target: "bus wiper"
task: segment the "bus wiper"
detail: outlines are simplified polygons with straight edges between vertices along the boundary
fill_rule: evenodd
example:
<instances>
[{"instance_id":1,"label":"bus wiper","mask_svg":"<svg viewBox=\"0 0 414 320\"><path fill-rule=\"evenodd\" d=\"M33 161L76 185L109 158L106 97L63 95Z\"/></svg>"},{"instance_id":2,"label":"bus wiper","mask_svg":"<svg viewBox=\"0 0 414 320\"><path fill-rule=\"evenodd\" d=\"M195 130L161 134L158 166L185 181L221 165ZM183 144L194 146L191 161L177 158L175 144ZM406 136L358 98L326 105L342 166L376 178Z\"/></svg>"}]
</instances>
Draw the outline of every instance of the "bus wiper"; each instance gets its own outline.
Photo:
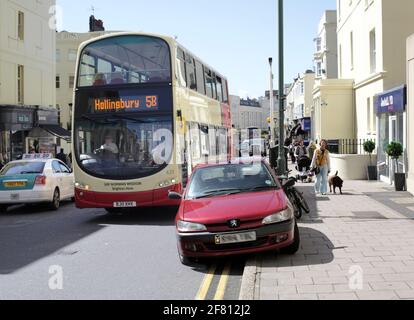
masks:
<instances>
[{"instance_id":1,"label":"bus wiper","mask_svg":"<svg viewBox=\"0 0 414 320\"><path fill-rule=\"evenodd\" d=\"M115 115L117 114L111 116L118 119L119 119L132 121L140 123L146 123L145 121L130 117L119 115Z\"/></svg>"},{"instance_id":2,"label":"bus wiper","mask_svg":"<svg viewBox=\"0 0 414 320\"><path fill-rule=\"evenodd\" d=\"M243 190L234 188L230 188L226 189L221 189L209 191L199 196L195 197L195 199L200 199L214 196L219 195L229 195L241 193L243 192Z\"/></svg>"}]
</instances>

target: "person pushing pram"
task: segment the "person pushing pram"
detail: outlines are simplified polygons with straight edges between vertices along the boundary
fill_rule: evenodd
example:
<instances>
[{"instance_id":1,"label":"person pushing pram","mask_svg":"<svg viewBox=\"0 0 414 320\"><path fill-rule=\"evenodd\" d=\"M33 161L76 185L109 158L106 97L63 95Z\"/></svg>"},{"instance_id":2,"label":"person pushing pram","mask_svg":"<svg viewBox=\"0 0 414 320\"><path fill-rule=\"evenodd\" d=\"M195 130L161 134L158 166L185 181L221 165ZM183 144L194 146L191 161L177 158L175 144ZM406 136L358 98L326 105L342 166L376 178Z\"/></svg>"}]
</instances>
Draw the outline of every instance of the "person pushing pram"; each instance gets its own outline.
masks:
<instances>
[{"instance_id":1,"label":"person pushing pram","mask_svg":"<svg viewBox=\"0 0 414 320\"><path fill-rule=\"evenodd\" d=\"M297 165L296 168L299 174L298 175L298 180L301 180L302 182L306 180L310 181L312 180L312 176L310 172L310 169L312 161L309 157L308 155L308 151L303 141L300 141L298 146L297 146L295 151L296 161Z\"/></svg>"}]
</instances>

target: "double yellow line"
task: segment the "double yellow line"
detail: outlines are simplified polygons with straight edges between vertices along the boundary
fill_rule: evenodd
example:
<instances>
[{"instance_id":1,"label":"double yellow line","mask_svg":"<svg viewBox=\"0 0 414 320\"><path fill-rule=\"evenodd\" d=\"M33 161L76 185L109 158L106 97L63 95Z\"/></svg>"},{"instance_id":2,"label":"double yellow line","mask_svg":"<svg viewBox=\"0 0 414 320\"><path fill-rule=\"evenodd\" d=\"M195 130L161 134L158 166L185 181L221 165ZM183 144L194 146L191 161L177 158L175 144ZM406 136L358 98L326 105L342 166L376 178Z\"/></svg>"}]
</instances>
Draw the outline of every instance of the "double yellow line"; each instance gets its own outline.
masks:
<instances>
[{"instance_id":1,"label":"double yellow line","mask_svg":"<svg viewBox=\"0 0 414 320\"><path fill-rule=\"evenodd\" d=\"M209 291L215 275L217 268L217 264L213 264L209 269L207 273L204 278L199 290L195 299L198 300L206 300ZM225 291L228 283L231 266L231 262L227 262L220 277L220 280L217 289L215 293L214 300L218 301L224 299Z\"/></svg>"}]
</instances>

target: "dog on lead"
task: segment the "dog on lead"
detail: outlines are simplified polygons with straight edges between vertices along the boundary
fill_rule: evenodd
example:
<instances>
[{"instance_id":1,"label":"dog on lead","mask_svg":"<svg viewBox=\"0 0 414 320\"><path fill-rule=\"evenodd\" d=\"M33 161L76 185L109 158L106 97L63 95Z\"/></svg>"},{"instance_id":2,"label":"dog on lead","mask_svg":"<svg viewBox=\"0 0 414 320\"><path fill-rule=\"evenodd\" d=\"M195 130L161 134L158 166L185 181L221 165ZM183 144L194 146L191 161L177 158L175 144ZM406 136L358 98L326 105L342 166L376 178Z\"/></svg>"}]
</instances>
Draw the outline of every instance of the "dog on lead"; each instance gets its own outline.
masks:
<instances>
[{"instance_id":1,"label":"dog on lead","mask_svg":"<svg viewBox=\"0 0 414 320\"><path fill-rule=\"evenodd\" d=\"M339 188L341 196L343 194L342 191L344 181L338 176L338 170L334 176L330 176L329 179L330 192L336 194L336 189Z\"/></svg>"}]
</instances>

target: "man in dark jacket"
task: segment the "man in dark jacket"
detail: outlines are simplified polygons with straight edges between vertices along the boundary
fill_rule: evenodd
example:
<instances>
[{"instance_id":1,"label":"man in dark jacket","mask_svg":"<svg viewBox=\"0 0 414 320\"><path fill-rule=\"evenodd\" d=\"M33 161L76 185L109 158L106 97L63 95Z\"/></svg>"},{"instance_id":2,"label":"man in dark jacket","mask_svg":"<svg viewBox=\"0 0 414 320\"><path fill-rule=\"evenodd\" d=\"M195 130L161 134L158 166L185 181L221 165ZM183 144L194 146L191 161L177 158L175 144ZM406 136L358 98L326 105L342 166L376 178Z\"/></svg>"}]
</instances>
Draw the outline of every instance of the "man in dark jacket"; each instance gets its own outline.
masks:
<instances>
[{"instance_id":1,"label":"man in dark jacket","mask_svg":"<svg viewBox=\"0 0 414 320\"><path fill-rule=\"evenodd\" d=\"M62 147L59 154L57 154L56 158L61 161L65 164L68 165L68 158L66 154L65 153L63 148Z\"/></svg>"}]
</instances>

